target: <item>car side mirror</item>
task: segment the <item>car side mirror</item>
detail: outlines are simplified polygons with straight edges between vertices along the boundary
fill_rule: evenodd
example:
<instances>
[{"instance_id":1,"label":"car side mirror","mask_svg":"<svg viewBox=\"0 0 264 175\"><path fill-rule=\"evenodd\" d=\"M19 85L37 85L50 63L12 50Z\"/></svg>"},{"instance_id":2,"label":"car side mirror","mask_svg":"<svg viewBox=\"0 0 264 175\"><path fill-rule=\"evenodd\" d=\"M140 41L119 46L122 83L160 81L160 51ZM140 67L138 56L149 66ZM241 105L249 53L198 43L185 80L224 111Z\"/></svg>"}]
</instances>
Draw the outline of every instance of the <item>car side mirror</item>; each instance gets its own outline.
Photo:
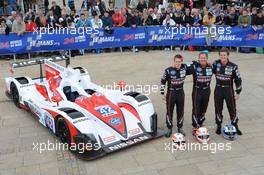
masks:
<instances>
[{"instance_id":1,"label":"car side mirror","mask_svg":"<svg viewBox=\"0 0 264 175\"><path fill-rule=\"evenodd\" d=\"M57 103L57 107L58 106L60 101L62 101L62 97L60 95L56 95L52 97L51 98L52 101Z\"/></svg>"}]
</instances>

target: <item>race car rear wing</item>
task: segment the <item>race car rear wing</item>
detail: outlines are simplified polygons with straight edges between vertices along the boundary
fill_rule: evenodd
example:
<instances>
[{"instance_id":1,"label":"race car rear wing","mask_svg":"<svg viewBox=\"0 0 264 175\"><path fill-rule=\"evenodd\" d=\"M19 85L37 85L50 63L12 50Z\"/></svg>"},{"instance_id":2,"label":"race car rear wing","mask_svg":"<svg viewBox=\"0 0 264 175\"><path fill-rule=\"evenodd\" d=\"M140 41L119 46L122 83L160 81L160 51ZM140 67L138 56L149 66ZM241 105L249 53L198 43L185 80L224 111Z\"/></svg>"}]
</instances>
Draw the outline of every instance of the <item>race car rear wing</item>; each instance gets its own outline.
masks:
<instances>
[{"instance_id":1,"label":"race car rear wing","mask_svg":"<svg viewBox=\"0 0 264 175\"><path fill-rule=\"evenodd\" d=\"M18 62L11 63L11 67L14 68L18 68L30 66L41 64L44 64L45 60L51 61L53 62L64 61L65 59L66 64L66 68L70 63L70 58L65 56L60 56L62 57L56 56L58 57L42 58L41 58L33 60Z\"/></svg>"},{"instance_id":2,"label":"race car rear wing","mask_svg":"<svg viewBox=\"0 0 264 175\"><path fill-rule=\"evenodd\" d=\"M57 62L61 61L65 61L66 66L67 68L70 63L70 57L62 56L56 56L58 57L42 58L41 58L33 60L18 62L11 63L10 66L11 70L10 68L11 75L12 74L14 73L14 69L17 68L28 67L26 66L40 65L40 77L37 77L41 79L41 81L42 81L44 77L43 74L43 69L42 65L45 64L45 61Z\"/></svg>"}]
</instances>

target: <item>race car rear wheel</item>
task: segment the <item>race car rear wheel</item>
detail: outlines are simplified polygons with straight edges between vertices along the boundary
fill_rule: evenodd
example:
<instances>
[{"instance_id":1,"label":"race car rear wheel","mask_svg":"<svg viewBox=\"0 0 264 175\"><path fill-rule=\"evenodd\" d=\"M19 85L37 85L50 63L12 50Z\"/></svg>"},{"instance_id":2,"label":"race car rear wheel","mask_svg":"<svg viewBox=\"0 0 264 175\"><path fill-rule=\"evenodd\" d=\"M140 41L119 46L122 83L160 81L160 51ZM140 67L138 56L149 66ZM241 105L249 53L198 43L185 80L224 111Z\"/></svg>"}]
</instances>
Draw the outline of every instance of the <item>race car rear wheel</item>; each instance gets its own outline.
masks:
<instances>
[{"instance_id":1,"label":"race car rear wheel","mask_svg":"<svg viewBox=\"0 0 264 175\"><path fill-rule=\"evenodd\" d=\"M19 97L19 93L17 88L15 84L13 83L12 82L10 87L11 97L16 107L17 106L19 108L20 108Z\"/></svg>"},{"instance_id":2,"label":"race car rear wheel","mask_svg":"<svg viewBox=\"0 0 264 175\"><path fill-rule=\"evenodd\" d=\"M58 117L57 126L57 134L61 141L62 142L67 144L70 145L71 141L71 137L69 128L64 118L60 117L59 119Z\"/></svg>"}]
</instances>

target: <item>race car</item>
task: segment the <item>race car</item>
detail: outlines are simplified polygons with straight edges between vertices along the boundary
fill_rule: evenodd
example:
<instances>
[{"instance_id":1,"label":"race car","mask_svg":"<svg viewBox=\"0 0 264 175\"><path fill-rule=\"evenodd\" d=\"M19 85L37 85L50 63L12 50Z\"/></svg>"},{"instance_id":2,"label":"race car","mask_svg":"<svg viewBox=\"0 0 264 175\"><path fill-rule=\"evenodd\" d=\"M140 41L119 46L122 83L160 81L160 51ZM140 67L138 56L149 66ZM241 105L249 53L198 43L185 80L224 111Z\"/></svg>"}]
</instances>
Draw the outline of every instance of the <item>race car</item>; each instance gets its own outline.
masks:
<instances>
[{"instance_id":1,"label":"race car","mask_svg":"<svg viewBox=\"0 0 264 175\"><path fill-rule=\"evenodd\" d=\"M106 89L92 82L89 73L85 68L80 67L70 68L70 59L65 57L54 57L47 59L39 59L32 61L16 62L11 65L11 72L14 73L14 69L34 65L40 65L40 77L36 78L31 78L27 76L17 77L12 76L5 78L6 88L6 93L13 101L18 108L22 108L29 111L34 114L39 122L58 136L61 141L69 146L70 150L81 158L88 160L94 159L127 147L149 140L163 136L164 132L157 128L157 115L150 99L146 96L137 92L129 92L120 87L116 89ZM54 62L66 60L66 68Z\"/></svg>"}]
</instances>

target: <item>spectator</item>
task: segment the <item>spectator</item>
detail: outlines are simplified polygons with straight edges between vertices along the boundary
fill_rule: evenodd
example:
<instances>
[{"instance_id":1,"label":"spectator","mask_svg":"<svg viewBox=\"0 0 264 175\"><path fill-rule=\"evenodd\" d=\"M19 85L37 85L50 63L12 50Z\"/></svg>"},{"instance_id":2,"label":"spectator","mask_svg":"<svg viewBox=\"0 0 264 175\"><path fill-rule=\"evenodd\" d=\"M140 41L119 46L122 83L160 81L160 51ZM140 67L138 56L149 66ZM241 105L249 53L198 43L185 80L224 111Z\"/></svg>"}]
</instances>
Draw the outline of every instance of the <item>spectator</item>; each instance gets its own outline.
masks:
<instances>
[{"instance_id":1,"label":"spectator","mask_svg":"<svg viewBox=\"0 0 264 175\"><path fill-rule=\"evenodd\" d=\"M254 29L256 30L257 29L262 29L264 26L264 17L261 10L258 10L256 18L255 17L253 21L252 19L252 24Z\"/></svg>"},{"instance_id":2,"label":"spectator","mask_svg":"<svg viewBox=\"0 0 264 175\"><path fill-rule=\"evenodd\" d=\"M219 16L216 17L216 23L214 24L219 25L226 25L226 18L224 12L221 12Z\"/></svg>"},{"instance_id":3,"label":"spectator","mask_svg":"<svg viewBox=\"0 0 264 175\"><path fill-rule=\"evenodd\" d=\"M60 6L57 5L55 1L54 2L53 0L51 9L53 12L53 14L59 18L61 15L61 11L62 11Z\"/></svg>"},{"instance_id":4,"label":"spectator","mask_svg":"<svg viewBox=\"0 0 264 175\"><path fill-rule=\"evenodd\" d=\"M221 11L220 4L215 2L214 4L213 2L213 6L208 10L211 11L215 16L219 16Z\"/></svg>"},{"instance_id":5,"label":"spectator","mask_svg":"<svg viewBox=\"0 0 264 175\"><path fill-rule=\"evenodd\" d=\"M153 22L153 20L157 19L156 18L156 14L154 13L154 9L153 8L150 8L149 7L148 12L152 19L152 24Z\"/></svg>"},{"instance_id":6,"label":"spectator","mask_svg":"<svg viewBox=\"0 0 264 175\"><path fill-rule=\"evenodd\" d=\"M123 26L125 27L129 27L129 26L128 22L130 17L131 17L131 11L129 10L128 12L128 9L124 8L121 9L121 14L124 16L125 20L125 22Z\"/></svg>"},{"instance_id":7,"label":"spectator","mask_svg":"<svg viewBox=\"0 0 264 175\"><path fill-rule=\"evenodd\" d=\"M102 21L99 17L99 15L95 12L94 11L92 15L93 17L91 20L91 24L94 29L99 29L103 27L103 22Z\"/></svg>"},{"instance_id":8,"label":"spectator","mask_svg":"<svg viewBox=\"0 0 264 175\"><path fill-rule=\"evenodd\" d=\"M31 10L33 9L29 9L29 10L26 14L25 18L24 19L25 22L27 22L29 18L33 20L34 21L35 19L35 15L33 11Z\"/></svg>"},{"instance_id":9,"label":"spectator","mask_svg":"<svg viewBox=\"0 0 264 175\"><path fill-rule=\"evenodd\" d=\"M9 4L7 6L8 10L8 14L10 14L10 12L15 11L17 11L17 0L7 0L7 4Z\"/></svg>"},{"instance_id":10,"label":"spectator","mask_svg":"<svg viewBox=\"0 0 264 175\"><path fill-rule=\"evenodd\" d=\"M137 10L133 10L130 18L128 22L129 23L129 27L131 27L136 28L136 27L141 25L141 19L138 14L138 11Z\"/></svg>"},{"instance_id":11,"label":"spectator","mask_svg":"<svg viewBox=\"0 0 264 175\"><path fill-rule=\"evenodd\" d=\"M12 16L9 16L5 18L7 26L8 26L11 31L12 28L12 23L13 25Z\"/></svg>"},{"instance_id":12,"label":"spectator","mask_svg":"<svg viewBox=\"0 0 264 175\"><path fill-rule=\"evenodd\" d=\"M254 7L253 6L252 11L250 15L251 15L251 21L255 21L255 20L257 17L257 12L258 12L256 7Z\"/></svg>"},{"instance_id":13,"label":"spectator","mask_svg":"<svg viewBox=\"0 0 264 175\"><path fill-rule=\"evenodd\" d=\"M153 21L154 23L152 16L149 15L147 11L148 10L144 10L142 20L142 25L144 26L148 26L153 25Z\"/></svg>"},{"instance_id":14,"label":"spectator","mask_svg":"<svg viewBox=\"0 0 264 175\"><path fill-rule=\"evenodd\" d=\"M139 2L136 9L140 12L143 12L144 9L147 9L147 2L146 4L145 0L139 0Z\"/></svg>"},{"instance_id":15,"label":"spectator","mask_svg":"<svg viewBox=\"0 0 264 175\"><path fill-rule=\"evenodd\" d=\"M163 23L163 19L162 21L161 14L159 13L156 14L156 19L153 20L153 25L161 26Z\"/></svg>"},{"instance_id":16,"label":"spectator","mask_svg":"<svg viewBox=\"0 0 264 175\"><path fill-rule=\"evenodd\" d=\"M85 17L86 16L82 13L80 16L80 21L79 19L76 25L77 28L83 28L92 27L90 19Z\"/></svg>"},{"instance_id":17,"label":"spectator","mask_svg":"<svg viewBox=\"0 0 264 175\"><path fill-rule=\"evenodd\" d=\"M255 7L261 7L263 4L263 0L255 0L253 1L252 2L252 6Z\"/></svg>"},{"instance_id":18,"label":"spectator","mask_svg":"<svg viewBox=\"0 0 264 175\"><path fill-rule=\"evenodd\" d=\"M234 7L233 6L230 10L229 14L226 16L226 24L230 26L232 26L232 27L237 25L238 16Z\"/></svg>"},{"instance_id":19,"label":"spectator","mask_svg":"<svg viewBox=\"0 0 264 175\"><path fill-rule=\"evenodd\" d=\"M113 23L112 19L109 15L109 12L105 11L107 12L104 12L104 16L102 17L103 27L105 30L108 30L112 28L113 27Z\"/></svg>"},{"instance_id":20,"label":"spectator","mask_svg":"<svg viewBox=\"0 0 264 175\"><path fill-rule=\"evenodd\" d=\"M206 27L207 25L208 30L207 30L208 32L205 37L207 45L208 46L212 46L211 45L213 41L213 39L215 36L214 30L211 30L211 27L213 27L216 21L216 19L212 12L205 11L205 14L203 18L203 23ZM205 49L210 50L210 47Z\"/></svg>"},{"instance_id":21,"label":"spectator","mask_svg":"<svg viewBox=\"0 0 264 175\"><path fill-rule=\"evenodd\" d=\"M60 17L56 23L56 25L55 23L56 28L66 28L67 26L67 21L66 20L68 19L61 17Z\"/></svg>"},{"instance_id":22,"label":"spectator","mask_svg":"<svg viewBox=\"0 0 264 175\"><path fill-rule=\"evenodd\" d=\"M72 20L70 19L72 18L67 18L67 28L71 29L75 29L76 25L74 21Z\"/></svg>"},{"instance_id":23,"label":"spectator","mask_svg":"<svg viewBox=\"0 0 264 175\"><path fill-rule=\"evenodd\" d=\"M105 2L100 0L96 0L96 5L98 8L100 12L100 16L104 16L103 15L106 10Z\"/></svg>"},{"instance_id":24,"label":"spectator","mask_svg":"<svg viewBox=\"0 0 264 175\"><path fill-rule=\"evenodd\" d=\"M61 14L65 14L70 15L71 11L71 9L67 6L63 6L61 9Z\"/></svg>"},{"instance_id":25,"label":"spectator","mask_svg":"<svg viewBox=\"0 0 264 175\"><path fill-rule=\"evenodd\" d=\"M45 18L44 14L41 12L40 11L35 20L35 22L37 25L38 29L40 29L48 26L46 16Z\"/></svg>"},{"instance_id":26,"label":"spectator","mask_svg":"<svg viewBox=\"0 0 264 175\"><path fill-rule=\"evenodd\" d=\"M125 18L121 13L120 9L115 9L115 14L112 15L113 26L115 27L119 27L123 26L125 22Z\"/></svg>"},{"instance_id":27,"label":"spectator","mask_svg":"<svg viewBox=\"0 0 264 175\"><path fill-rule=\"evenodd\" d=\"M11 14L11 18L10 19L12 22L13 24L13 22L16 18L17 16L17 12L16 11L12 11Z\"/></svg>"},{"instance_id":28,"label":"spectator","mask_svg":"<svg viewBox=\"0 0 264 175\"><path fill-rule=\"evenodd\" d=\"M193 12L193 19L194 23L193 21L193 26L197 27L201 25L202 23L202 18L200 14L199 13L198 9L194 9Z\"/></svg>"},{"instance_id":29,"label":"spectator","mask_svg":"<svg viewBox=\"0 0 264 175\"><path fill-rule=\"evenodd\" d=\"M37 31L37 26L35 22L34 22L32 18L27 18L26 28L26 32L33 32Z\"/></svg>"},{"instance_id":30,"label":"spectator","mask_svg":"<svg viewBox=\"0 0 264 175\"><path fill-rule=\"evenodd\" d=\"M49 10L47 17L47 22L50 27L55 28L55 25L58 19L58 18L56 15L55 17L52 10Z\"/></svg>"},{"instance_id":31,"label":"spectator","mask_svg":"<svg viewBox=\"0 0 264 175\"><path fill-rule=\"evenodd\" d=\"M0 34L2 34L9 35L10 31L10 29L7 25L5 19L1 19L0 22Z\"/></svg>"},{"instance_id":32,"label":"spectator","mask_svg":"<svg viewBox=\"0 0 264 175\"><path fill-rule=\"evenodd\" d=\"M176 13L176 17L175 15L174 20L176 24L175 26L178 27L182 25L183 23L182 11L177 11Z\"/></svg>"},{"instance_id":33,"label":"spectator","mask_svg":"<svg viewBox=\"0 0 264 175\"><path fill-rule=\"evenodd\" d=\"M191 15L190 10L191 9L187 8L185 10L185 15L183 17L183 24L187 27L188 27L192 26L194 22L194 19Z\"/></svg>"},{"instance_id":34,"label":"spectator","mask_svg":"<svg viewBox=\"0 0 264 175\"><path fill-rule=\"evenodd\" d=\"M89 11L93 11L93 8L94 4L93 0L83 0L81 8L86 10Z\"/></svg>"},{"instance_id":35,"label":"spectator","mask_svg":"<svg viewBox=\"0 0 264 175\"><path fill-rule=\"evenodd\" d=\"M25 22L23 21L23 17L20 15L19 14L16 18L16 19L13 23L12 28L12 32L17 34L19 36L23 35L25 32L25 28L26 30L25 26Z\"/></svg>"},{"instance_id":36,"label":"spectator","mask_svg":"<svg viewBox=\"0 0 264 175\"><path fill-rule=\"evenodd\" d=\"M205 14L203 18L203 24L206 26L212 26L216 21L216 19L212 12L205 11Z\"/></svg>"},{"instance_id":37,"label":"spectator","mask_svg":"<svg viewBox=\"0 0 264 175\"><path fill-rule=\"evenodd\" d=\"M45 12L45 14L47 14L49 10L49 0L44 0Z\"/></svg>"},{"instance_id":38,"label":"spectator","mask_svg":"<svg viewBox=\"0 0 264 175\"><path fill-rule=\"evenodd\" d=\"M0 2L0 15L3 15L4 13L5 1L3 0L1 1Z\"/></svg>"},{"instance_id":39,"label":"spectator","mask_svg":"<svg viewBox=\"0 0 264 175\"><path fill-rule=\"evenodd\" d=\"M201 12L202 17L204 17L207 13L208 15L208 11L207 7L203 7L202 11Z\"/></svg>"},{"instance_id":40,"label":"spectator","mask_svg":"<svg viewBox=\"0 0 264 175\"><path fill-rule=\"evenodd\" d=\"M75 11L75 5L74 0L68 0L68 7L72 10L70 11Z\"/></svg>"},{"instance_id":41,"label":"spectator","mask_svg":"<svg viewBox=\"0 0 264 175\"><path fill-rule=\"evenodd\" d=\"M174 20L172 19L171 18L170 14L167 14L166 17L163 22L163 26L175 26L176 24Z\"/></svg>"},{"instance_id":42,"label":"spectator","mask_svg":"<svg viewBox=\"0 0 264 175\"><path fill-rule=\"evenodd\" d=\"M71 12L69 16L69 18L70 18L73 23L75 19L75 14L76 14L74 10L71 10Z\"/></svg>"},{"instance_id":43,"label":"spectator","mask_svg":"<svg viewBox=\"0 0 264 175\"><path fill-rule=\"evenodd\" d=\"M111 16L115 13L114 4L113 2L109 2L109 6L107 10L110 16Z\"/></svg>"},{"instance_id":44,"label":"spectator","mask_svg":"<svg viewBox=\"0 0 264 175\"><path fill-rule=\"evenodd\" d=\"M245 8L242 13L243 14L239 16L238 21L238 25L242 27L247 27L251 25L251 18L248 14L248 12Z\"/></svg>"},{"instance_id":45,"label":"spectator","mask_svg":"<svg viewBox=\"0 0 264 175\"><path fill-rule=\"evenodd\" d=\"M83 14L86 16L84 17L88 19L90 16L89 11L87 10L83 10Z\"/></svg>"}]
</instances>

